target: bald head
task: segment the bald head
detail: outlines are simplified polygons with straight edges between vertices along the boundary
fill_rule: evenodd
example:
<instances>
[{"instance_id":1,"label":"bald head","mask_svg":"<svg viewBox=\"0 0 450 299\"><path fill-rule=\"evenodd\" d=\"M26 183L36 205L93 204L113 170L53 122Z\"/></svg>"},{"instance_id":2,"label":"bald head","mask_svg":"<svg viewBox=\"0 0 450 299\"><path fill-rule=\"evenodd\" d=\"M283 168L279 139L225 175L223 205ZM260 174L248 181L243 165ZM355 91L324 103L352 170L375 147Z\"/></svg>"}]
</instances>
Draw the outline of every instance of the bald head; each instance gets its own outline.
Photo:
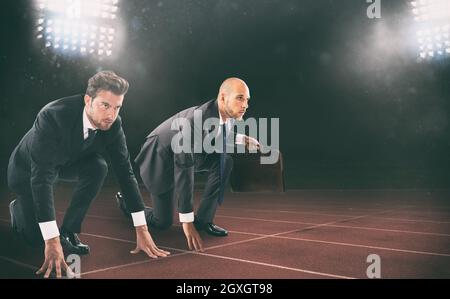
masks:
<instances>
[{"instance_id":1,"label":"bald head","mask_svg":"<svg viewBox=\"0 0 450 299\"><path fill-rule=\"evenodd\" d=\"M248 87L246 83L242 80L238 78L227 78L222 84L219 89L218 102L219 110L221 115L223 119L232 118L241 120L249 106L248 102L250 99L250 92Z\"/></svg>"},{"instance_id":2,"label":"bald head","mask_svg":"<svg viewBox=\"0 0 450 299\"><path fill-rule=\"evenodd\" d=\"M242 80L238 78L227 78L222 84L219 90L219 93L229 93L233 91L233 90L245 88L248 89L247 84Z\"/></svg>"}]
</instances>

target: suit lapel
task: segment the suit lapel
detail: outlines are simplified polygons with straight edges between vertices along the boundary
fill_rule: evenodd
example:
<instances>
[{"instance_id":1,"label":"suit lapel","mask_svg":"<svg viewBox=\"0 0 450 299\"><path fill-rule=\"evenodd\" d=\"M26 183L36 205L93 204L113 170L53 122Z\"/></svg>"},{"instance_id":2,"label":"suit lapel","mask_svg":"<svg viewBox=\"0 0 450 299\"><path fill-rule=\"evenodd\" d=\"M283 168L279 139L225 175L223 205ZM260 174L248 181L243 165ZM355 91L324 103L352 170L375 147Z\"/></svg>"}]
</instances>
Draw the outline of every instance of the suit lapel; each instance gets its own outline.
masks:
<instances>
[{"instance_id":1,"label":"suit lapel","mask_svg":"<svg viewBox=\"0 0 450 299\"><path fill-rule=\"evenodd\" d=\"M83 141L84 143L83 124L83 117L84 103L74 112L77 114L75 123L72 130L71 135L71 141L72 155L77 154L81 152Z\"/></svg>"},{"instance_id":2,"label":"suit lapel","mask_svg":"<svg viewBox=\"0 0 450 299\"><path fill-rule=\"evenodd\" d=\"M207 120L206 119L214 117L215 118L219 118L218 103L216 99L205 104L201 109L204 111L203 116L203 121Z\"/></svg>"},{"instance_id":3,"label":"suit lapel","mask_svg":"<svg viewBox=\"0 0 450 299\"><path fill-rule=\"evenodd\" d=\"M207 119L211 118L215 118L218 119L219 117L218 103L217 100L213 100L206 103L202 106L200 108L203 112L203 124ZM215 138L217 134L218 126L217 128L213 126L211 127L206 129L202 129L203 135L203 141L209 135L212 139L212 144L214 147L215 143Z\"/></svg>"},{"instance_id":4,"label":"suit lapel","mask_svg":"<svg viewBox=\"0 0 450 299\"><path fill-rule=\"evenodd\" d=\"M203 110L203 122L210 118L219 118L218 104L217 100L213 100L209 102L208 102L200 108ZM212 127L207 130L203 130L205 134L211 134L214 130L216 128Z\"/></svg>"}]
</instances>

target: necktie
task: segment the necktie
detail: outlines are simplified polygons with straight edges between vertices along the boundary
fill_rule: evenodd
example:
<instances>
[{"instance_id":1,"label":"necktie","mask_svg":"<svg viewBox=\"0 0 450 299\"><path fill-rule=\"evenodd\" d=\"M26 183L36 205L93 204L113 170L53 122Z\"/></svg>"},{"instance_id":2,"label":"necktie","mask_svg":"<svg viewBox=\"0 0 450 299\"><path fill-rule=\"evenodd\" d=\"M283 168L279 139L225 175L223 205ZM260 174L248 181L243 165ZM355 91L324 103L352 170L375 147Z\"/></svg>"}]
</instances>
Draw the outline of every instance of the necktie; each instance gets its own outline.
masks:
<instances>
[{"instance_id":1,"label":"necktie","mask_svg":"<svg viewBox=\"0 0 450 299\"><path fill-rule=\"evenodd\" d=\"M226 149L226 126L225 122L222 126L222 147L223 147L222 151L220 155L220 188L218 202L221 206L224 200L225 177L225 169Z\"/></svg>"},{"instance_id":2,"label":"necktie","mask_svg":"<svg viewBox=\"0 0 450 299\"><path fill-rule=\"evenodd\" d=\"M92 145L95 139L96 134L97 130L89 129L88 130L88 138L85 140L84 141L82 146L83 150L85 150Z\"/></svg>"}]
</instances>

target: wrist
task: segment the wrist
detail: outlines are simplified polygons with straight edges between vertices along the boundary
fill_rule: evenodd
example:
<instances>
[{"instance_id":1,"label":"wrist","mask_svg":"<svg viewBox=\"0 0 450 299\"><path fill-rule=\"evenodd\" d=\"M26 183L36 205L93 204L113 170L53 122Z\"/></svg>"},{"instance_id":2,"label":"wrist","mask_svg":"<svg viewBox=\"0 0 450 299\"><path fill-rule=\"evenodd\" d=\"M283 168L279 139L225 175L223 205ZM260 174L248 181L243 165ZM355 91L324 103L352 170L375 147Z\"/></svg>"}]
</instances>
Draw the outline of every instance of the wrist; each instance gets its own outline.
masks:
<instances>
[{"instance_id":1,"label":"wrist","mask_svg":"<svg viewBox=\"0 0 450 299\"><path fill-rule=\"evenodd\" d=\"M45 245L48 246L54 245L58 245L60 244L60 240L59 235L58 237L50 238L52 239L45 240Z\"/></svg>"},{"instance_id":2,"label":"wrist","mask_svg":"<svg viewBox=\"0 0 450 299\"><path fill-rule=\"evenodd\" d=\"M147 225L142 225L140 226L136 226L135 228L137 233L141 232L145 232L149 230L148 229Z\"/></svg>"}]
</instances>

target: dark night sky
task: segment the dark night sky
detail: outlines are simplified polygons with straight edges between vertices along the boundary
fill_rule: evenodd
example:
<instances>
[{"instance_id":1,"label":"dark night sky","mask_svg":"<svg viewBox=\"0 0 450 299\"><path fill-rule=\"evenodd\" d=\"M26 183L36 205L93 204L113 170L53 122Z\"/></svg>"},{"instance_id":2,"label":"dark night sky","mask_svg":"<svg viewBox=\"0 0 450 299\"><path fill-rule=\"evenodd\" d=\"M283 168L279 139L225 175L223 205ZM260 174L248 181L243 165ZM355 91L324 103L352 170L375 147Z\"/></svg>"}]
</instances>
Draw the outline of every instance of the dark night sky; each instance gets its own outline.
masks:
<instances>
[{"instance_id":1,"label":"dark night sky","mask_svg":"<svg viewBox=\"0 0 450 299\"><path fill-rule=\"evenodd\" d=\"M41 51L41 46L34 37L34 15L29 0L2 1L2 41L0 61L2 89L0 111L1 138L0 169L4 184L8 158L14 147L33 123L35 115L44 104L57 98L84 92L88 78L99 69L112 69L129 80L132 85L121 112L132 158L136 154L146 135L162 121L182 109L199 104L216 96L218 87L225 77L238 76L248 82L252 95L250 117L280 118L281 149L285 157L287 182L289 187L450 187L449 157L450 59L418 63L413 24L408 1L382 1L382 20L371 20L366 17L367 2L363 0L203 0L120 1L124 27L123 38L114 60L64 57Z\"/></svg>"}]
</instances>

